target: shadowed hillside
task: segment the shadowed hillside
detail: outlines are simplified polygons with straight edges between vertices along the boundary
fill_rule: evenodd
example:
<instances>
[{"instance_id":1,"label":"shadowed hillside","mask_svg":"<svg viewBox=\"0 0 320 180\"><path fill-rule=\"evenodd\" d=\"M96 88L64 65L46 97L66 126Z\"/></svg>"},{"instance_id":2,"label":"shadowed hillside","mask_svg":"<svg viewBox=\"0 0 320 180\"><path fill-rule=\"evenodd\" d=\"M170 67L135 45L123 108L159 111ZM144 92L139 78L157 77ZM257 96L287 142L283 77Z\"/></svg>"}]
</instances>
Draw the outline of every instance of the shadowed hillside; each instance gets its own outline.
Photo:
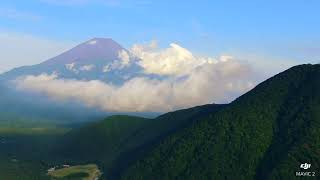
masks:
<instances>
[{"instance_id":1,"label":"shadowed hillside","mask_svg":"<svg viewBox=\"0 0 320 180\"><path fill-rule=\"evenodd\" d=\"M228 179L295 179L295 171L300 171L300 164L307 162L312 164L312 171L319 172L320 148L320 65L300 65L292 68L260 84L254 89L236 100L219 112L206 117L189 127L167 137L149 153L131 166L122 177L122 179Z\"/></svg>"},{"instance_id":2,"label":"shadowed hillside","mask_svg":"<svg viewBox=\"0 0 320 180\"><path fill-rule=\"evenodd\" d=\"M130 116L112 116L100 122L95 123L73 131L65 135L60 143L60 154L76 162L98 162L101 167L107 172L108 178L117 177L121 174L123 169L127 167L127 165L141 157L164 138L171 134L191 125L194 122L210 113L213 113L220 110L225 105L219 105L211 104L178 111L165 114L155 119L148 119Z\"/></svg>"}]
</instances>

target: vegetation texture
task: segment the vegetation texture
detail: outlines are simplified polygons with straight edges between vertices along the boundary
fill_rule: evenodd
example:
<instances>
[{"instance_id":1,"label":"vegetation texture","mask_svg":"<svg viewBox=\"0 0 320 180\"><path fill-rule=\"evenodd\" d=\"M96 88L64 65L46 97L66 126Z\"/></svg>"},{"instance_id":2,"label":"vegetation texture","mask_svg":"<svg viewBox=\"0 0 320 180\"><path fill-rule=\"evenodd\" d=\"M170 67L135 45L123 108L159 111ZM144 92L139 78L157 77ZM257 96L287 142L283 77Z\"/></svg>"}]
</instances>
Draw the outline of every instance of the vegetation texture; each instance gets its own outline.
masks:
<instances>
[{"instance_id":1,"label":"vegetation texture","mask_svg":"<svg viewBox=\"0 0 320 180\"><path fill-rule=\"evenodd\" d=\"M320 159L320 65L302 65L290 69L264 82L251 91L239 98L217 113L211 114L189 127L175 133L164 139L144 157L137 161L123 174L122 179L157 179L161 180L170 179L275 179L296 179L295 172L300 171L300 164L307 162L312 164L311 171L319 173Z\"/></svg>"}]
</instances>

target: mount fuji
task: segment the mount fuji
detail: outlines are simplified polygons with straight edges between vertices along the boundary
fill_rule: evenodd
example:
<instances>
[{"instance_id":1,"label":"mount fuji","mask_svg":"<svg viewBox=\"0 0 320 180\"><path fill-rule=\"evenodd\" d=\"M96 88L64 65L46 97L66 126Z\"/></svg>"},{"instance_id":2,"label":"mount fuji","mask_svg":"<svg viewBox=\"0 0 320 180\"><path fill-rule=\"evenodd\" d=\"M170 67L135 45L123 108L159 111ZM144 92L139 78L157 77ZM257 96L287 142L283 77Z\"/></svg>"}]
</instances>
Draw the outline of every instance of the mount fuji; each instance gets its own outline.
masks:
<instances>
[{"instance_id":1,"label":"mount fuji","mask_svg":"<svg viewBox=\"0 0 320 180\"><path fill-rule=\"evenodd\" d=\"M4 81L13 80L20 76L31 75L39 75L44 73L48 74L57 73L60 78L83 80L99 80L110 83L117 84L121 84L123 81L133 77L139 76L141 71L141 67L134 65L121 67L114 70L116 66L121 66L121 59L128 57L128 51L112 39L108 38L93 38L57 56L36 65L19 67L5 73L0 76L0 80Z\"/></svg>"},{"instance_id":2,"label":"mount fuji","mask_svg":"<svg viewBox=\"0 0 320 180\"><path fill-rule=\"evenodd\" d=\"M129 55L127 50L110 38L93 38L57 56L36 65L19 67L0 75L0 112L1 116L0 121L6 121L14 119L47 119L55 121L69 121L76 120L95 119L92 117L103 117L113 112L105 112L95 108L86 106L76 102L65 102L63 103L49 99L46 95L19 91L12 84L17 78L30 75L37 76L44 74L57 74L60 78L86 81L97 80L111 84L120 85L129 79L142 76L142 68L134 63L127 67L123 62ZM150 113L137 114L149 116Z\"/></svg>"}]
</instances>

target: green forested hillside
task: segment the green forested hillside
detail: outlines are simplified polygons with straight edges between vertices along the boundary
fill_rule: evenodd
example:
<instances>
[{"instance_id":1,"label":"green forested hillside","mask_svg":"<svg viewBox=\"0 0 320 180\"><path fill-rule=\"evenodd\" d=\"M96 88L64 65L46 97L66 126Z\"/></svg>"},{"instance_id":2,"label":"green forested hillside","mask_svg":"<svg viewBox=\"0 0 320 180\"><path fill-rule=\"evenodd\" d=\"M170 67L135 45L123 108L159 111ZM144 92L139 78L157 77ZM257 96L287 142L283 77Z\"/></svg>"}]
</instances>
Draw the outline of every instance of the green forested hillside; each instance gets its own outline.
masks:
<instances>
[{"instance_id":1,"label":"green forested hillside","mask_svg":"<svg viewBox=\"0 0 320 180\"><path fill-rule=\"evenodd\" d=\"M150 149L161 140L172 133L191 125L195 121L205 116L209 113L213 113L221 109L225 105L219 105L211 104L178 111L165 114L154 119L150 119L128 116L112 116L107 118L103 121L92 124L79 129L76 129L65 135L60 143L59 151L65 158L78 163L91 162L97 162L104 171L108 174L108 178L117 178L122 172L123 168L125 168L132 162L142 157Z\"/></svg>"},{"instance_id":2,"label":"green forested hillside","mask_svg":"<svg viewBox=\"0 0 320 180\"><path fill-rule=\"evenodd\" d=\"M77 159L79 157L83 161L96 161L100 159L103 159L108 162L119 152L121 144L123 143L143 125L148 122L148 119L138 117L128 116L111 116L102 121L93 123L84 127L74 130L67 134L62 138L61 145L62 145L59 150L64 156Z\"/></svg>"},{"instance_id":3,"label":"green forested hillside","mask_svg":"<svg viewBox=\"0 0 320 180\"><path fill-rule=\"evenodd\" d=\"M220 111L203 118L192 125L167 137L157 145L144 157L134 163L122 174L122 179L151 179L155 180L176 179L271 179L295 179L295 171L300 171L300 164L305 162L313 164L311 170L319 173L320 157L320 65L301 65L290 69L264 82L246 94L236 100Z\"/></svg>"}]
</instances>

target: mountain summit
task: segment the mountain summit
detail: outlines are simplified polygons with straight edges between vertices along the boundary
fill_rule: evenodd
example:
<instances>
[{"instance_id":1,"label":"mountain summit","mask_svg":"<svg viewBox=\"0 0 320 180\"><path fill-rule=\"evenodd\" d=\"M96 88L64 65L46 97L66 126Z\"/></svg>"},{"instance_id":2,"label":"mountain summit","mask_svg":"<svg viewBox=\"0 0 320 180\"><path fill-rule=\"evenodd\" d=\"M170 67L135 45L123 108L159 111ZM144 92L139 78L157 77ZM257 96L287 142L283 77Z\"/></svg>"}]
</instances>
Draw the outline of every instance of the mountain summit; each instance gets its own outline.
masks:
<instances>
[{"instance_id":1,"label":"mountain summit","mask_svg":"<svg viewBox=\"0 0 320 180\"><path fill-rule=\"evenodd\" d=\"M138 66L125 67L121 66L122 60L120 55L129 52L119 44L110 38L94 38L80 44L69 50L57 56L36 65L16 68L1 75L0 80L4 81L13 80L21 76L32 75L37 76L41 74L51 74L55 73L59 75L59 78L67 78L82 80L99 80L110 83L117 84L121 84L126 80L137 76L141 72Z\"/></svg>"},{"instance_id":2,"label":"mountain summit","mask_svg":"<svg viewBox=\"0 0 320 180\"><path fill-rule=\"evenodd\" d=\"M116 42L110 38L94 38L92 39L80 44L73 48L63 53L44 62L41 64L48 65L62 64L73 63L90 63L90 61L95 60L113 60L118 59L118 53L123 50L125 50L123 47Z\"/></svg>"},{"instance_id":3,"label":"mountain summit","mask_svg":"<svg viewBox=\"0 0 320 180\"><path fill-rule=\"evenodd\" d=\"M127 53L127 50L110 38L94 38L80 44L69 50L57 56L36 65L19 67L0 75L0 114L7 114L6 117L2 116L0 120L15 119L48 119L54 121L68 121L72 119L83 120L88 119L85 117L96 117L96 114L106 114L90 107L84 107L77 103L69 104L51 101L48 97L18 90L13 83L19 78L46 75L52 75L60 80L73 80L84 81L97 80L115 85L121 85L127 80L138 76L141 71L137 65L133 65L129 67L125 66L121 66L122 60L120 53ZM84 114L73 116L79 112Z\"/></svg>"}]
</instances>

